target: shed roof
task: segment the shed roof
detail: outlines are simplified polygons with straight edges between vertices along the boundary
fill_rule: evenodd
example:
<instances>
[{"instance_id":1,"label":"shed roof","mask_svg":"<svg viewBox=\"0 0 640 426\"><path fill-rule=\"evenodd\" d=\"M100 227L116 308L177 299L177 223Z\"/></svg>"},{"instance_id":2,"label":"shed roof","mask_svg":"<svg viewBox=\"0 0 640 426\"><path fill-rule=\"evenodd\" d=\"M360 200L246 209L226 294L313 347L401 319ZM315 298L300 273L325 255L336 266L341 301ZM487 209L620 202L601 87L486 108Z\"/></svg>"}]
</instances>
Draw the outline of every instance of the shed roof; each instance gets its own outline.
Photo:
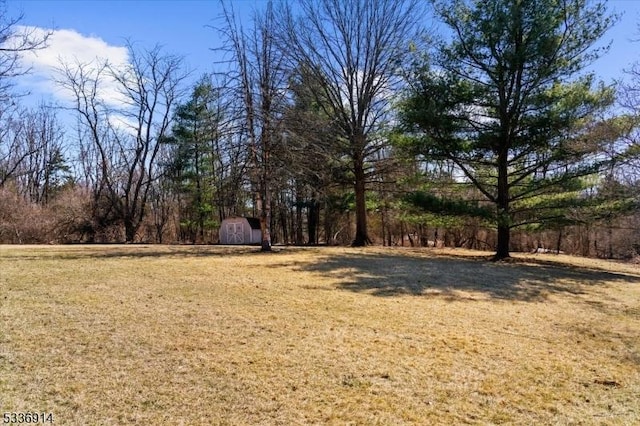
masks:
<instances>
[{"instance_id":1,"label":"shed roof","mask_svg":"<svg viewBox=\"0 0 640 426\"><path fill-rule=\"evenodd\" d=\"M253 230L254 229L261 229L260 221L258 218L250 217L246 217L246 219Z\"/></svg>"}]
</instances>

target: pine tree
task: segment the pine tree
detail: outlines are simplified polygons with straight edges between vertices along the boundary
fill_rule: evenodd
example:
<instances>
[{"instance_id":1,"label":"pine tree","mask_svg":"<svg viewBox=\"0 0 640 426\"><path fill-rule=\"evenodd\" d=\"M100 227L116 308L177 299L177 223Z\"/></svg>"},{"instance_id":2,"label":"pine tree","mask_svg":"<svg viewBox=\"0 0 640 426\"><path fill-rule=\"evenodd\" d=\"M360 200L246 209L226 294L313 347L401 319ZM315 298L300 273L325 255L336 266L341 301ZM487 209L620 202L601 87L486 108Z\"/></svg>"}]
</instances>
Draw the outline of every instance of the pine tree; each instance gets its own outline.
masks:
<instances>
[{"instance_id":1,"label":"pine tree","mask_svg":"<svg viewBox=\"0 0 640 426\"><path fill-rule=\"evenodd\" d=\"M414 150L430 157L453 162L466 181L474 185L495 207L494 221L498 236L495 260L509 257L510 230L518 225L519 206L533 198L573 190L581 177L598 171L597 153L600 147L591 133L598 114L614 102L612 89L594 83L594 77L583 70L603 52L591 48L614 22L600 2L593 5L587 0L484 0L458 1L434 1L436 12L451 31L452 41L440 48L430 61L417 61L411 81L411 89L402 106L404 129L416 135L412 142Z\"/></svg>"}]
</instances>

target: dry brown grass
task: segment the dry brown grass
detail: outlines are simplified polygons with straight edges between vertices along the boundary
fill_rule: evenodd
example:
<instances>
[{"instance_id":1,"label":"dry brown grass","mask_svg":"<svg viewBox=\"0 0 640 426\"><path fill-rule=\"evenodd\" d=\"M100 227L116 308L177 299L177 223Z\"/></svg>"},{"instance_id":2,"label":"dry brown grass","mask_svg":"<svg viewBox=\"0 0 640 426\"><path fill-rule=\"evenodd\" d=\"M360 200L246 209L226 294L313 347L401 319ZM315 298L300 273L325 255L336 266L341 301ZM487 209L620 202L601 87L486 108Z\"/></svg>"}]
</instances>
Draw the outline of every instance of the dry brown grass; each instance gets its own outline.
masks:
<instances>
[{"instance_id":1,"label":"dry brown grass","mask_svg":"<svg viewBox=\"0 0 640 426\"><path fill-rule=\"evenodd\" d=\"M640 424L640 271L638 267L552 256L518 256L514 262L493 264L484 260L485 253L367 248L278 249L277 253L262 255L249 248L141 246L74 246L30 247L0 246L0 412L33 411L54 413L57 425L175 424L266 425L321 424Z\"/></svg>"}]
</instances>

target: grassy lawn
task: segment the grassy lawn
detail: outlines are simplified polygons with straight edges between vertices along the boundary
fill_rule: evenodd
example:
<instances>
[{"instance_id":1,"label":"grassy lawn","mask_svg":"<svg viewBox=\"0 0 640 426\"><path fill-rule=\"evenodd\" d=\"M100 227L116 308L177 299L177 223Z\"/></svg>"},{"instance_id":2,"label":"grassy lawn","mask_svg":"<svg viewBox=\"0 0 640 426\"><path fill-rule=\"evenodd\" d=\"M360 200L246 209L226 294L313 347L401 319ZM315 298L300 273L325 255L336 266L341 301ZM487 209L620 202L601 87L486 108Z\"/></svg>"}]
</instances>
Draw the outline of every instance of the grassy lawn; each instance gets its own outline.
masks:
<instances>
[{"instance_id":1,"label":"grassy lawn","mask_svg":"<svg viewBox=\"0 0 640 426\"><path fill-rule=\"evenodd\" d=\"M640 424L640 267L553 255L519 256L515 261L496 264L485 261L486 253L452 250L313 248L278 248L276 254L258 254L251 248L145 246L0 246L0 412L52 412L57 425L185 424L256 425L334 424L381 425L420 424Z\"/></svg>"}]
</instances>

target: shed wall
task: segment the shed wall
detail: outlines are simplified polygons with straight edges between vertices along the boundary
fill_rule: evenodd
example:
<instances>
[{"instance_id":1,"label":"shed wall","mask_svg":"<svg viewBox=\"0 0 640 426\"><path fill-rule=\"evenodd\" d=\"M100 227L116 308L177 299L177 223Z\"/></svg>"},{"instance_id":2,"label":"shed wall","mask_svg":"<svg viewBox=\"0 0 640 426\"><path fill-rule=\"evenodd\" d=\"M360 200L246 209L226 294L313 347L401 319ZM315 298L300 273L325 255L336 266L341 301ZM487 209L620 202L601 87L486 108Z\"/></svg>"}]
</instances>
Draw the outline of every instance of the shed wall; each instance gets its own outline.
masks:
<instances>
[{"instance_id":1,"label":"shed wall","mask_svg":"<svg viewBox=\"0 0 640 426\"><path fill-rule=\"evenodd\" d=\"M220 244L230 244L234 245L251 244L257 244L261 242L261 233L260 229L254 229L246 218L240 217L228 218L222 221L219 231L219 240Z\"/></svg>"}]
</instances>

